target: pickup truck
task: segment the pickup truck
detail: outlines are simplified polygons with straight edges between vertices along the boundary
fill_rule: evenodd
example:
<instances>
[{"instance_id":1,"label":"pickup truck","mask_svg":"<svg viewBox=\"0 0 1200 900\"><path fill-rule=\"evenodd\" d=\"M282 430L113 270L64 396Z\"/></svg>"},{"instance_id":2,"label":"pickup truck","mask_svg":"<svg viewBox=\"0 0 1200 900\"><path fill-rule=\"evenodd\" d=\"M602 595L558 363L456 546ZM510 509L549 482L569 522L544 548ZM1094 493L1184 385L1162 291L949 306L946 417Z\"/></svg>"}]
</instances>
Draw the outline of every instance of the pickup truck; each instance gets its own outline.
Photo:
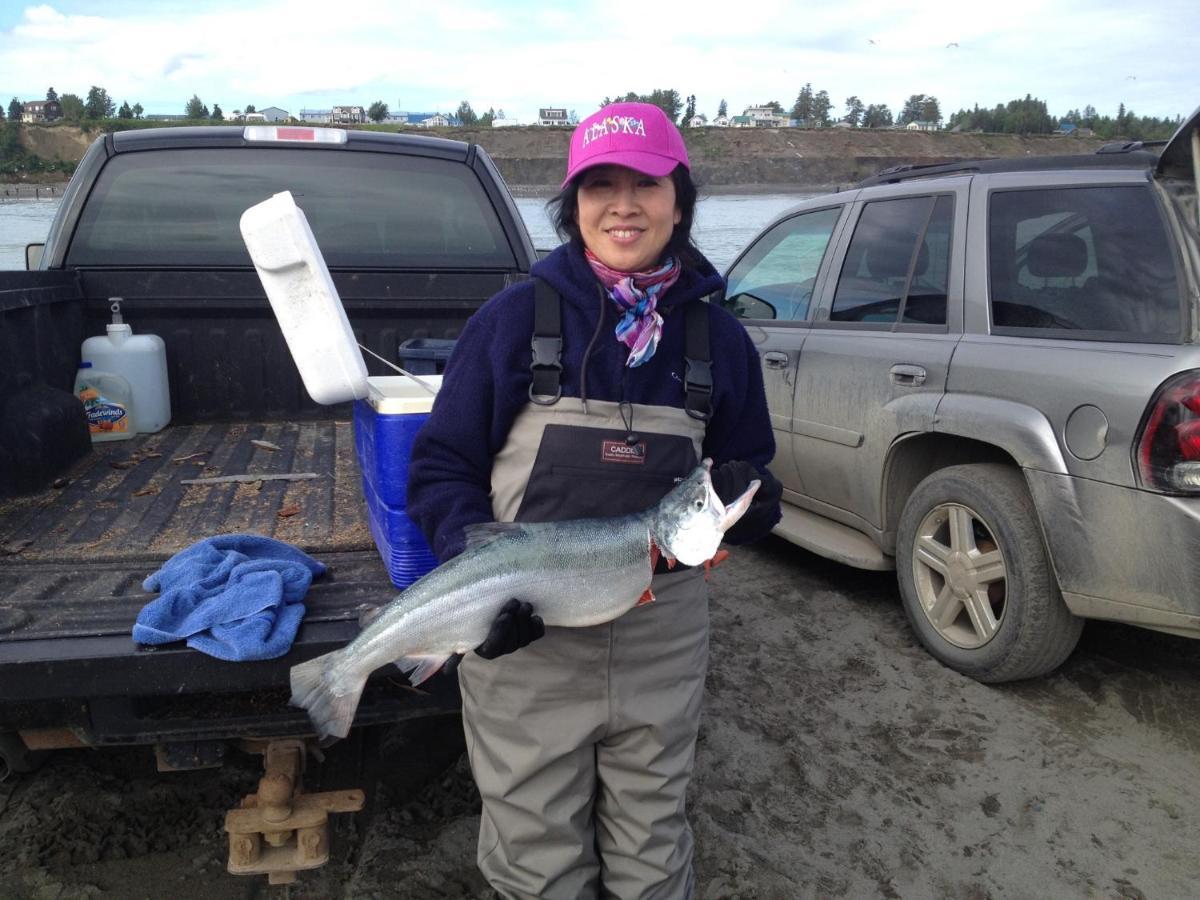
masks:
<instances>
[{"instance_id":1,"label":"pickup truck","mask_svg":"<svg viewBox=\"0 0 1200 900\"><path fill-rule=\"evenodd\" d=\"M217 764L238 741L305 737L311 728L303 711L288 706L290 666L343 645L357 633L358 608L396 594L368 530L348 405L321 407L309 400L238 231L242 211L285 189L305 212L359 342L390 361L407 338L453 339L471 313L495 292L527 276L536 252L498 169L479 146L437 138L332 129L253 126L151 129L105 135L89 147L66 191L44 247L29 247L30 272L0 272L0 395L8 420L0 436L0 775L27 765L31 751L78 746L154 745L161 769ZM288 655L268 661L227 663L178 644L140 647L130 637L136 615L151 598L141 583L171 555L210 535L252 531L295 545L330 567L305 596L306 616ZM172 415L168 428L127 441L78 445L78 407L71 393L84 338L104 333L114 296L136 334L157 334L166 343ZM362 726L447 714L458 707L457 685L437 677L429 690L414 691L394 672L370 684L355 722ZM189 485L196 476L317 472L316 479ZM370 375L392 373L371 359Z\"/></svg>"}]
</instances>

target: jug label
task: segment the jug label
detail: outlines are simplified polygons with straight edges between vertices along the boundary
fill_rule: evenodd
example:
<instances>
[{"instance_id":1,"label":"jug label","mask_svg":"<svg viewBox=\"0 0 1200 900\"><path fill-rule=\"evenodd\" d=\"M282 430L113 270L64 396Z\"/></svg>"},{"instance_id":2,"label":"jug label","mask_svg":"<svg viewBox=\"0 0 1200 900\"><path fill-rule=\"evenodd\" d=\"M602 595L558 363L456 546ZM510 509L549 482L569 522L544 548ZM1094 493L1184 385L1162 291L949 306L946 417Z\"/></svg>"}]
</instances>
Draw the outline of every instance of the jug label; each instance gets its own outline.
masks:
<instances>
[{"instance_id":1,"label":"jug label","mask_svg":"<svg viewBox=\"0 0 1200 900\"><path fill-rule=\"evenodd\" d=\"M90 433L123 433L129 430L129 418L127 409L121 404L103 397L95 388L86 388L78 394L84 405Z\"/></svg>"}]
</instances>

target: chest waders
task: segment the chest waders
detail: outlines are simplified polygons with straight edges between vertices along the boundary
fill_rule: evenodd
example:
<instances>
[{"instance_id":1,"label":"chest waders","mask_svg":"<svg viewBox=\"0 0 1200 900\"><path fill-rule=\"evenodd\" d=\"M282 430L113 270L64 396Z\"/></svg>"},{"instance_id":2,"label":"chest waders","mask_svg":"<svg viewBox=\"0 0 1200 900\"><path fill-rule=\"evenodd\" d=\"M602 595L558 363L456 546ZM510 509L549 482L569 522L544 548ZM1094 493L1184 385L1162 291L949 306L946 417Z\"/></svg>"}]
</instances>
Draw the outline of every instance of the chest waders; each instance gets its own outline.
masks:
<instances>
[{"instance_id":1,"label":"chest waders","mask_svg":"<svg viewBox=\"0 0 1200 900\"><path fill-rule=\"evenodd\" d=\"M468 653L459 668L469 758L483 801L477 863L493 888L506 898L690 898L693 840L685 815L685 793L693 767L708 652L707 592L701 569L678 569L653 576L655 602L637 607L612 623L584 628L547 628L545 637L514 653L489 662ZM706 305L697 301L687 304L687 357L686 408L587 400L561 397L559 296L537 280L530 403L518 414L491 471L493 511L497 521L549 521L624 514L652 506L698 463L711 401Z\"/></svg>"}]
</instances>

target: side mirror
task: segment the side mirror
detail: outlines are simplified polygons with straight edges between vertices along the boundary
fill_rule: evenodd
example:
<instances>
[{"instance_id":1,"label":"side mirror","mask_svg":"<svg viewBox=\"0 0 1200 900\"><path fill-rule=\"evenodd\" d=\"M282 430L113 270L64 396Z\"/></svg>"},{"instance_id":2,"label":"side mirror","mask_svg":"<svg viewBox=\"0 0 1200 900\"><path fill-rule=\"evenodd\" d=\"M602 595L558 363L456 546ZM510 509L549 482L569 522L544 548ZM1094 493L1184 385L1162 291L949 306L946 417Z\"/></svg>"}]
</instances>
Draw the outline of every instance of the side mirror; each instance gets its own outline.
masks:
<instances>
[{"instance_id":1,"label":"side mirror","mask_svg":"<svg viewBox=\"0 0 1200 900\"><path fill-rule=\"evenodd\" d=\"M776 308L765 300L748 293L740 293L730 298L724 298L720 304L738 318L774 320L777 316Z\"/></svg>"},{"instance_id":2,"label":"side mirror","mask_svg":"<svg viewBox=\"0 0 1200 900\"><path fill-rule=\"evenodd\" d=\"M41 261L45 244L43 243L31 243L26 245L25 250L25 254L26 270L31 271L38 269Z\"/></svg>"}]
</instances>

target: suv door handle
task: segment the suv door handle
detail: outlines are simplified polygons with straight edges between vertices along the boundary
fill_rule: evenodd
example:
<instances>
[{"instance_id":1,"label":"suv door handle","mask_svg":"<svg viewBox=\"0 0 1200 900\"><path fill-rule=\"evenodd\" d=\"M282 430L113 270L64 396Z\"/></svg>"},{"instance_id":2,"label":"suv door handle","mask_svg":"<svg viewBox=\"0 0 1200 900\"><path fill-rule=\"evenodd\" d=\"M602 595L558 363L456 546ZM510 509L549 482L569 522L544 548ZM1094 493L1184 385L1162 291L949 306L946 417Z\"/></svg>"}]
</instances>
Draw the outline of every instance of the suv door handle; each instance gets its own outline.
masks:
<instances>
[{"instance_id":1,"label":"suv door handle","mask_svg":"<svg viewBox=\"0 0 1200 900\"><path fill-rule=\"evenodd\" d=\"M789 362L789 358L787 354L779 351L770 351L763 355L764 364L767 368L776 369L783 369L788 367Z\"/></svg>"},{"instance_id":2,"label":"suv door handle","mask_svg":"<svg viewBox=\"0 0 1200 900\"><path fill-rule=\"evenodd\" d=\"M927 378L927 372L923 367L914 365L898 364L891 367L890 372L891 379L895 384L914 386L921 386Z\"/></svg>"}]
</instances>

